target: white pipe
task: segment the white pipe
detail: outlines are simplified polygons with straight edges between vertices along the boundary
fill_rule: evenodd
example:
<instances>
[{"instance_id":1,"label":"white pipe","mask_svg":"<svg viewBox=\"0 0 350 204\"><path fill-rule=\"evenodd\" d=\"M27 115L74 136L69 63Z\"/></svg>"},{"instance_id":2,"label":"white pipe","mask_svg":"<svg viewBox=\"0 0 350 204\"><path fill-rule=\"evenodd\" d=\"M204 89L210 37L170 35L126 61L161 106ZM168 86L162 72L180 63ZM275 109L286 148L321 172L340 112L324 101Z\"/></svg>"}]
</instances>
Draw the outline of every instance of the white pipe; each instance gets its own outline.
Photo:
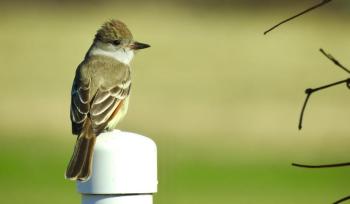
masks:
<instances>
[{"instance_id":1,"label":"white pipe","mask_svg":"<svg viewBox=\"0 0 350 204\"><path fill-rule=\"evenodd\" d=\"M102 133L97 138L94 150L92 174L88 181L82 182L78 181L77 184L78 191L82 194L82 204L153 204L153 193L157 193L157 148L155 143L150 139L144 136L132 133L115 130L114 131Z\"/></svg>"},{"instance_id":2,"label":"white pipe","mask_svg":"<svg viewBox=\"0 0 350 204\"><path fill-rule=\"evenodd\" d=\"M82 197L82 203L85 204L152 204L153 202L153 196L149 194L150 195L126 195L122 196L110 195L91 195L83 194Z\"/></svg>"}]
</instances>

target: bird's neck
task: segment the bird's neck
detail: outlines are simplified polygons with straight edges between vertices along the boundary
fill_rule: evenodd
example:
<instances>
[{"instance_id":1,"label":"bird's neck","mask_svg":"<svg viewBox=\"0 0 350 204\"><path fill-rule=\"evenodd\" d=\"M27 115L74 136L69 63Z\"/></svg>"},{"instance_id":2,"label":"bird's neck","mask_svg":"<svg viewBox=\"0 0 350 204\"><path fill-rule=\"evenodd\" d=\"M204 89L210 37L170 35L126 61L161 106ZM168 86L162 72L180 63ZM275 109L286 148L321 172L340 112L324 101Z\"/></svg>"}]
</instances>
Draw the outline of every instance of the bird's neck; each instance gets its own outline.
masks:
<instances>
[{"instance_id":1,"label":"bird's neck","mask_svg":"<svg viewBox=\"0 0 350 204\"><path fill-rule=\"evenodd\" d=\"M107 50L94 46L92 46L88 53L88 56L92 56L97 55L105 56L113 58L127 65L129 65L132 60L134 56L134 52L132 50L126 49L111 50Z\"/></svg>"}]
</instances>

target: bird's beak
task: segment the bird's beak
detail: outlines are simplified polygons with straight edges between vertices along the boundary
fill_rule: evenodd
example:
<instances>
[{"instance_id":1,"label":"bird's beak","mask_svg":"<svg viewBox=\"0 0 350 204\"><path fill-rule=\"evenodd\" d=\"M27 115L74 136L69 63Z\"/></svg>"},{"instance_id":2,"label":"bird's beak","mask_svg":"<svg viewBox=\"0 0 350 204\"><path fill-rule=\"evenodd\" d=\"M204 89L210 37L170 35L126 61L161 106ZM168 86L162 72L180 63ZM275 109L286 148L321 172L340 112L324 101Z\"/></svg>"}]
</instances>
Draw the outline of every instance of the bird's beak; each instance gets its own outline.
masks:
<instances>
[{"instance_id":1,"label":"bird's beak","mask_svg":"<svg viewBox=\"0 0 350 204\"><path fill-rule=\"evenodd\" d=\"M144 49L150 47L150 45L143 43L142 43L135 41L134 43L130 45L130 48L134 50Z\"/></svg>"}]
</instances>

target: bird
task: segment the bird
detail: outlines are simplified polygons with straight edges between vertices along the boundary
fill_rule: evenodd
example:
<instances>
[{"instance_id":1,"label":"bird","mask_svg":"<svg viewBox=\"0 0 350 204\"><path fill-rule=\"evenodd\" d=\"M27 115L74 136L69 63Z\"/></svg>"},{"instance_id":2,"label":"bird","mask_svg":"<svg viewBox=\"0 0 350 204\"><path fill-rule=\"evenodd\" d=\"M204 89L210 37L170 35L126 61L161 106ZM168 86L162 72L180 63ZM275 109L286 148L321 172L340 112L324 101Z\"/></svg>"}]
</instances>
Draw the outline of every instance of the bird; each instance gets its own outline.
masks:
<instances>
[{"instance_id":1,"label":"bird","mask_svg":"<svg viewBox=\"0 0 350 204\"><path fill-rule=\"evenodd\" d=\"M73 180L85 181L90 178L92 171L92 162L94 145L97 137L101 133L113 130L126 114L128 108L131 85L131 71L130 64L137 50L150 47L150 44L141 43L134 40L132 34L126 25L120 20L111 19L107 21L100 27L95 35L94 39L83 60L76 69L71 92L70 116L73 135L77 135L77 138L72 156L68 165L65 175L66 179Z\"/></svg>"}]
</instances>

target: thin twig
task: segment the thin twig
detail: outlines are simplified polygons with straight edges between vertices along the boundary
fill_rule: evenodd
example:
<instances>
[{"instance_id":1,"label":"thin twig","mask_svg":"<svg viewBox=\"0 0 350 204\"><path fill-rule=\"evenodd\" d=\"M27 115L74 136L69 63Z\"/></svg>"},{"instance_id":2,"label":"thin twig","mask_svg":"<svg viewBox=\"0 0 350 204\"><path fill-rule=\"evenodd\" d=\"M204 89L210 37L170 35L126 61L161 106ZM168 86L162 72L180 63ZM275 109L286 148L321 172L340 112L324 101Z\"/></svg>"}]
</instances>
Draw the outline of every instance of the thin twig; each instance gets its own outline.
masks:
<instances>
[{"instance_id":1,"label":"thin twig","mask_svg":"<svg viewBox=\"0 0 350 204\"><path fill-rule=\"evenodd\" d=\"M320 52L330 60L337 66L344 70L345 71L350 74L350 70L341 64L338 60L334 58L331 54L327 53L326 53L321 47Z\"/></svg>"},{"instance_id":2,"label":"thin twig","mask_svg":"<svg viewBox=\"0 0 350 204\"><path fill-rule=\"evenodd\" d=\"M310 97L315 92L325 89L341 84L346 83L348 85L350 82L350 78L347 79L339 81L329 84L316 88L313 89L311 88L306 89L305 92L307 95L302 108L300 116L299 121L298 129L301 130L302 128L302 124L305 110Z\"/></svg>"},{"instance_id":3,"label":"thin twig","mask_svg":"<svg viewBox=\"0 0 350 204\"><path fill-rule=\"evenodd\" d=\"M332 164L320 165L306 165L302 164L292 163L292 166L307 168L326 168L339 167L350 166L350 162L345 163Z\"/></svg>"},{"instance_id":4,"label":"thin twig","mask_svg":"<svg viewBox=\"0 0 350 204\"><path fill-rule=\"evenodd\" d=\"M300 130L302 129L302 125L305 109L307 104L310 97L312 93L312 92L307 91L310 89L306 89L308 90L305 90L305 92L307 95L302 108L300 116L299 121L298 129Z\"/></svg>"},{"instance_id":5,"label":"thin twig","mask_svg":"<svg viewBox=\"0 0 350 204\"><path fill-rule=\"evenodd\" d=\"M296 18L309 12L326 4L332 1L333 0L323 0L322 2L307 9L287 19L282 21L269 29L268 30L264 32L264 36L265 35L276 28L283 24Z\"/></svg>"},{"instance_id":6,"label":"thin twig","mask_svg":"<svg viewBox=\"0 0 350 204\"><path fill-rule=\"evenodd\" d=\"M334 204L338 204L345 201L350 199L350 196L346 196L348 197L345 197L333 203Z\"/></svg>"}]
</instances>

